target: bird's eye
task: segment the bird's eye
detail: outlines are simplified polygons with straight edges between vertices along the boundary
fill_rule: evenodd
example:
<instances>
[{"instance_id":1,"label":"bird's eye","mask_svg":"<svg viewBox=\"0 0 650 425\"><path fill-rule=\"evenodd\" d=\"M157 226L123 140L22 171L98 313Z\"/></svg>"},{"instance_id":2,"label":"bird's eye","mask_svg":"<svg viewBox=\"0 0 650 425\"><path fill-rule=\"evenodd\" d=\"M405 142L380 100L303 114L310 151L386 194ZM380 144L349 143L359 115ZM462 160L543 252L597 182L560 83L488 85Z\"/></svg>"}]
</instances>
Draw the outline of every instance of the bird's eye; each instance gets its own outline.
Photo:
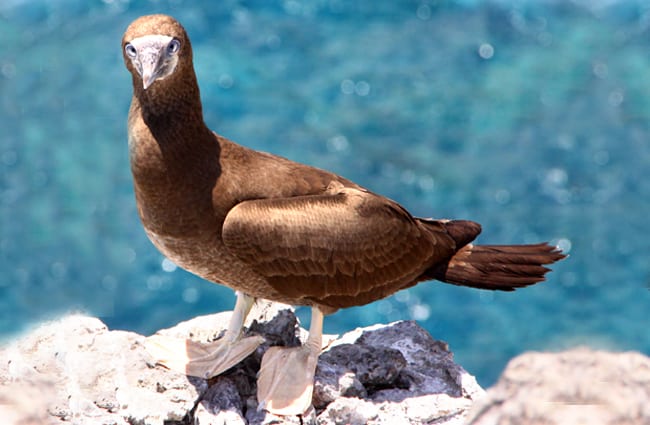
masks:
<instances>
[{"instance_id":1,"label":"bird's eye","mask_svg":"<svg viewBox=\"0 0 650 425\"><path fill-rule=\"evenodd\" d=\"M124 48L125 49L125 53L131 58L135 58L137 55L137 51L135 47L130 43L127 43Z\"/></svg>"},{"instance_id":2,"label":"bird's eye","mask_svg":"<svg viewBox=\"0 0 650 425\"><path fill-rule=\"evenodd\" d=\"M181 44L179 40L174 38L169 43L167 47L167 53L170 55L174 54L178 52L180 48L180 44Z\"/></svg>"}]
</instances>

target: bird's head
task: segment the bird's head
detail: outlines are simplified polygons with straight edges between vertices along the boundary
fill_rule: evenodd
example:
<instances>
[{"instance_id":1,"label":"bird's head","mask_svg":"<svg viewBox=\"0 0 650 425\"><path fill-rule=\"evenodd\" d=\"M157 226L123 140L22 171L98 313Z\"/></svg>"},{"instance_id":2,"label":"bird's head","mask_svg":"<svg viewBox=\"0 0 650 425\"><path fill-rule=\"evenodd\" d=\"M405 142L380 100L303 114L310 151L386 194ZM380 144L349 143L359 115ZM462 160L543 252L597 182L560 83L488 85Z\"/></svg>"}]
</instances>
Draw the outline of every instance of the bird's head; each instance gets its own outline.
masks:
<instances>
[{"instance_id":1,"label":"bird's head","mask_svg":"<svg viewBox=\"0 0 650 425\"><path fill-rule=\"evenodd\" d=\"M182 74L182 68L192 65L192 51L189 39L185 30L179 22L167 15L148 15L139 18L132 22L126 30L122 39L122 50L126 66L133 76L134 83L139 82L144 91L158 81L168 79L175 74Z\"/></svg>"}]
</instances>

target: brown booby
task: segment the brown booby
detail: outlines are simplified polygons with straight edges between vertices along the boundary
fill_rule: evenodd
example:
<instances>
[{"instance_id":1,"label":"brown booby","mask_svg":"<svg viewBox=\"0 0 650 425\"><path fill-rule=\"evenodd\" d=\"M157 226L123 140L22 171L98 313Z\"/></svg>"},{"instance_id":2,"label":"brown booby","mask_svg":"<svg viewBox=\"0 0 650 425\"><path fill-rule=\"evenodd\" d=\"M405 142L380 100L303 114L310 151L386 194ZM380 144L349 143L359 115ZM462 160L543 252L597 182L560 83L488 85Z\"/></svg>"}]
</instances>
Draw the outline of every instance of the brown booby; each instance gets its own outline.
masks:
<instances>
[{"instance_id":1,"label":"brown booby","mask_svg":"<svg viewBox=\"0 0 650 425\"><path fill-rule=\"evenodd\" d=\"M121 43L125 64L132 75L133 96L128 119L128 143L138 211L146 233L154 245L177 265L209 281L224 284L236 291L237 301L226 335L214 343L204 344L155 336L149 338L148 347L162 365L199 377L216 376L248 356L261 342L261 338L240 336L243 323L256 298L313 308L308 341L301 347L272 347L264 355L258 380L258 399L261 407L275 414L301 414L310 406L316 361L321 350L323 316L342 308L367 304L424 281L433 280L481 289L509 291L543 281L548 265L566 256L550 244L483 246L471 244L482 228L472 221L416 218L397 203L330 172L243 147L211 131L204 122L198 84L193 67L192 48L186 31L174 18L160 14L140 17L128 26Z\"/></svg>"}]
</instances>

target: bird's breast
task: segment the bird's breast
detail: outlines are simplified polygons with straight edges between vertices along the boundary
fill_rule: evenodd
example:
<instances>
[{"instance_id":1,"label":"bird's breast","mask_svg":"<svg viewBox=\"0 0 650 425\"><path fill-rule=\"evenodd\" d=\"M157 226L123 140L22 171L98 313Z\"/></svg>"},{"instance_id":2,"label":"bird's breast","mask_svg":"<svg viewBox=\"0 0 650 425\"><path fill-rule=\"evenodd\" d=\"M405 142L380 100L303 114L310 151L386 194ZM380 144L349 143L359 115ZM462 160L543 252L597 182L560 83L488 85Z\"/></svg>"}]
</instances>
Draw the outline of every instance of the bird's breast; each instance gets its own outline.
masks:
<instances>
[{"instance_id":1,"label":"bird's breast","mask_svg":"<svg viewBox=\"0 0 650 425\"><path fill-rule=\"evenodd\" d=\"M184 269L200 276L205 277L212 275L215 271L216 259L224 255L224 250L216 235L199 235L192 237L160 234L152 230L145 227L145 231L148 237L155 247L166 257Z\"/></svg>"}]
</instances>

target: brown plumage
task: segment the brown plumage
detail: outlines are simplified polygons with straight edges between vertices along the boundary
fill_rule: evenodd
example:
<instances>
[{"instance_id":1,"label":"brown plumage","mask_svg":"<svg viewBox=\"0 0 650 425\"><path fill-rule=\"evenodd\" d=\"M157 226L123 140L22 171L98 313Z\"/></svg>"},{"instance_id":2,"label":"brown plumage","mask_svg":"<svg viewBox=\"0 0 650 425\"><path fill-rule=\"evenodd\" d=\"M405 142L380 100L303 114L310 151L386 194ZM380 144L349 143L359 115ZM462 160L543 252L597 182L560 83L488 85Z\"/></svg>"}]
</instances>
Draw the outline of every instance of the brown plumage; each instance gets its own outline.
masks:
<instances>
[{"instance_id":1,"label":"brown plumage","mask_svg":"<svg viewBox=\"0 0 650 425\"><path fill-rule=\"evenodd\" d=\"M317 306L326 312L375 301L422 281L434 279L457 285L507 291L542 281L548 269L543 266L565 258L561 252L548 244L501 246L477 246L470 244L481 231L480 225L470 221L452 221L415 218L396 202L371 192L335 174L240 146L210 131L204 123L198 87L193 67L190 41L183 27L170 16L154 15L140 18L129 26L122 40L125 63L132 75L134 92L128 123L130 157L139 214L148 236L161 252L182 267L208 280L220 283L252 296L294 304ZM146 70L138 69L132 56L131 43L151 35L166 37L168 62L157 75L148 75Z\"/></svg>"},{"instance_id":2,"label":"brown plumage","mask_svg":"<svg viewBox=\"0 0 650 425\"><path fill-rule=\"evenodd\" d=\"M183 27L170 16L154 15L138 18L127 28L122 41L125 63L133 78L133 96L128 122L129 149L138 211L148 237L159 250L178 265L210 281L222 283L239 292L227 331L221 339L207 343L155 335L147 338L145 346L157 362L173 370L206 378L222 373L255 351L261 342L260 336L242 337L241 329L255 298L313 306L309 337L301 347L271 347L263 355L257 386L259 407L280 415L303 414L311 403L314 373L322 344L323 315L341 308L367 304L424 280L435 279L453 284L478 288L507 291L542 281L548 269L543 266L565 257L559 250L546 244L505 246L475 246L471 243L481 231L480 225L470 221L452 221L415 218L396 202L371 192L346 179L329 172L242 147L210 131L204 123L198 85L193 68L191 43Z\"/></svg>"}]
</instances>

